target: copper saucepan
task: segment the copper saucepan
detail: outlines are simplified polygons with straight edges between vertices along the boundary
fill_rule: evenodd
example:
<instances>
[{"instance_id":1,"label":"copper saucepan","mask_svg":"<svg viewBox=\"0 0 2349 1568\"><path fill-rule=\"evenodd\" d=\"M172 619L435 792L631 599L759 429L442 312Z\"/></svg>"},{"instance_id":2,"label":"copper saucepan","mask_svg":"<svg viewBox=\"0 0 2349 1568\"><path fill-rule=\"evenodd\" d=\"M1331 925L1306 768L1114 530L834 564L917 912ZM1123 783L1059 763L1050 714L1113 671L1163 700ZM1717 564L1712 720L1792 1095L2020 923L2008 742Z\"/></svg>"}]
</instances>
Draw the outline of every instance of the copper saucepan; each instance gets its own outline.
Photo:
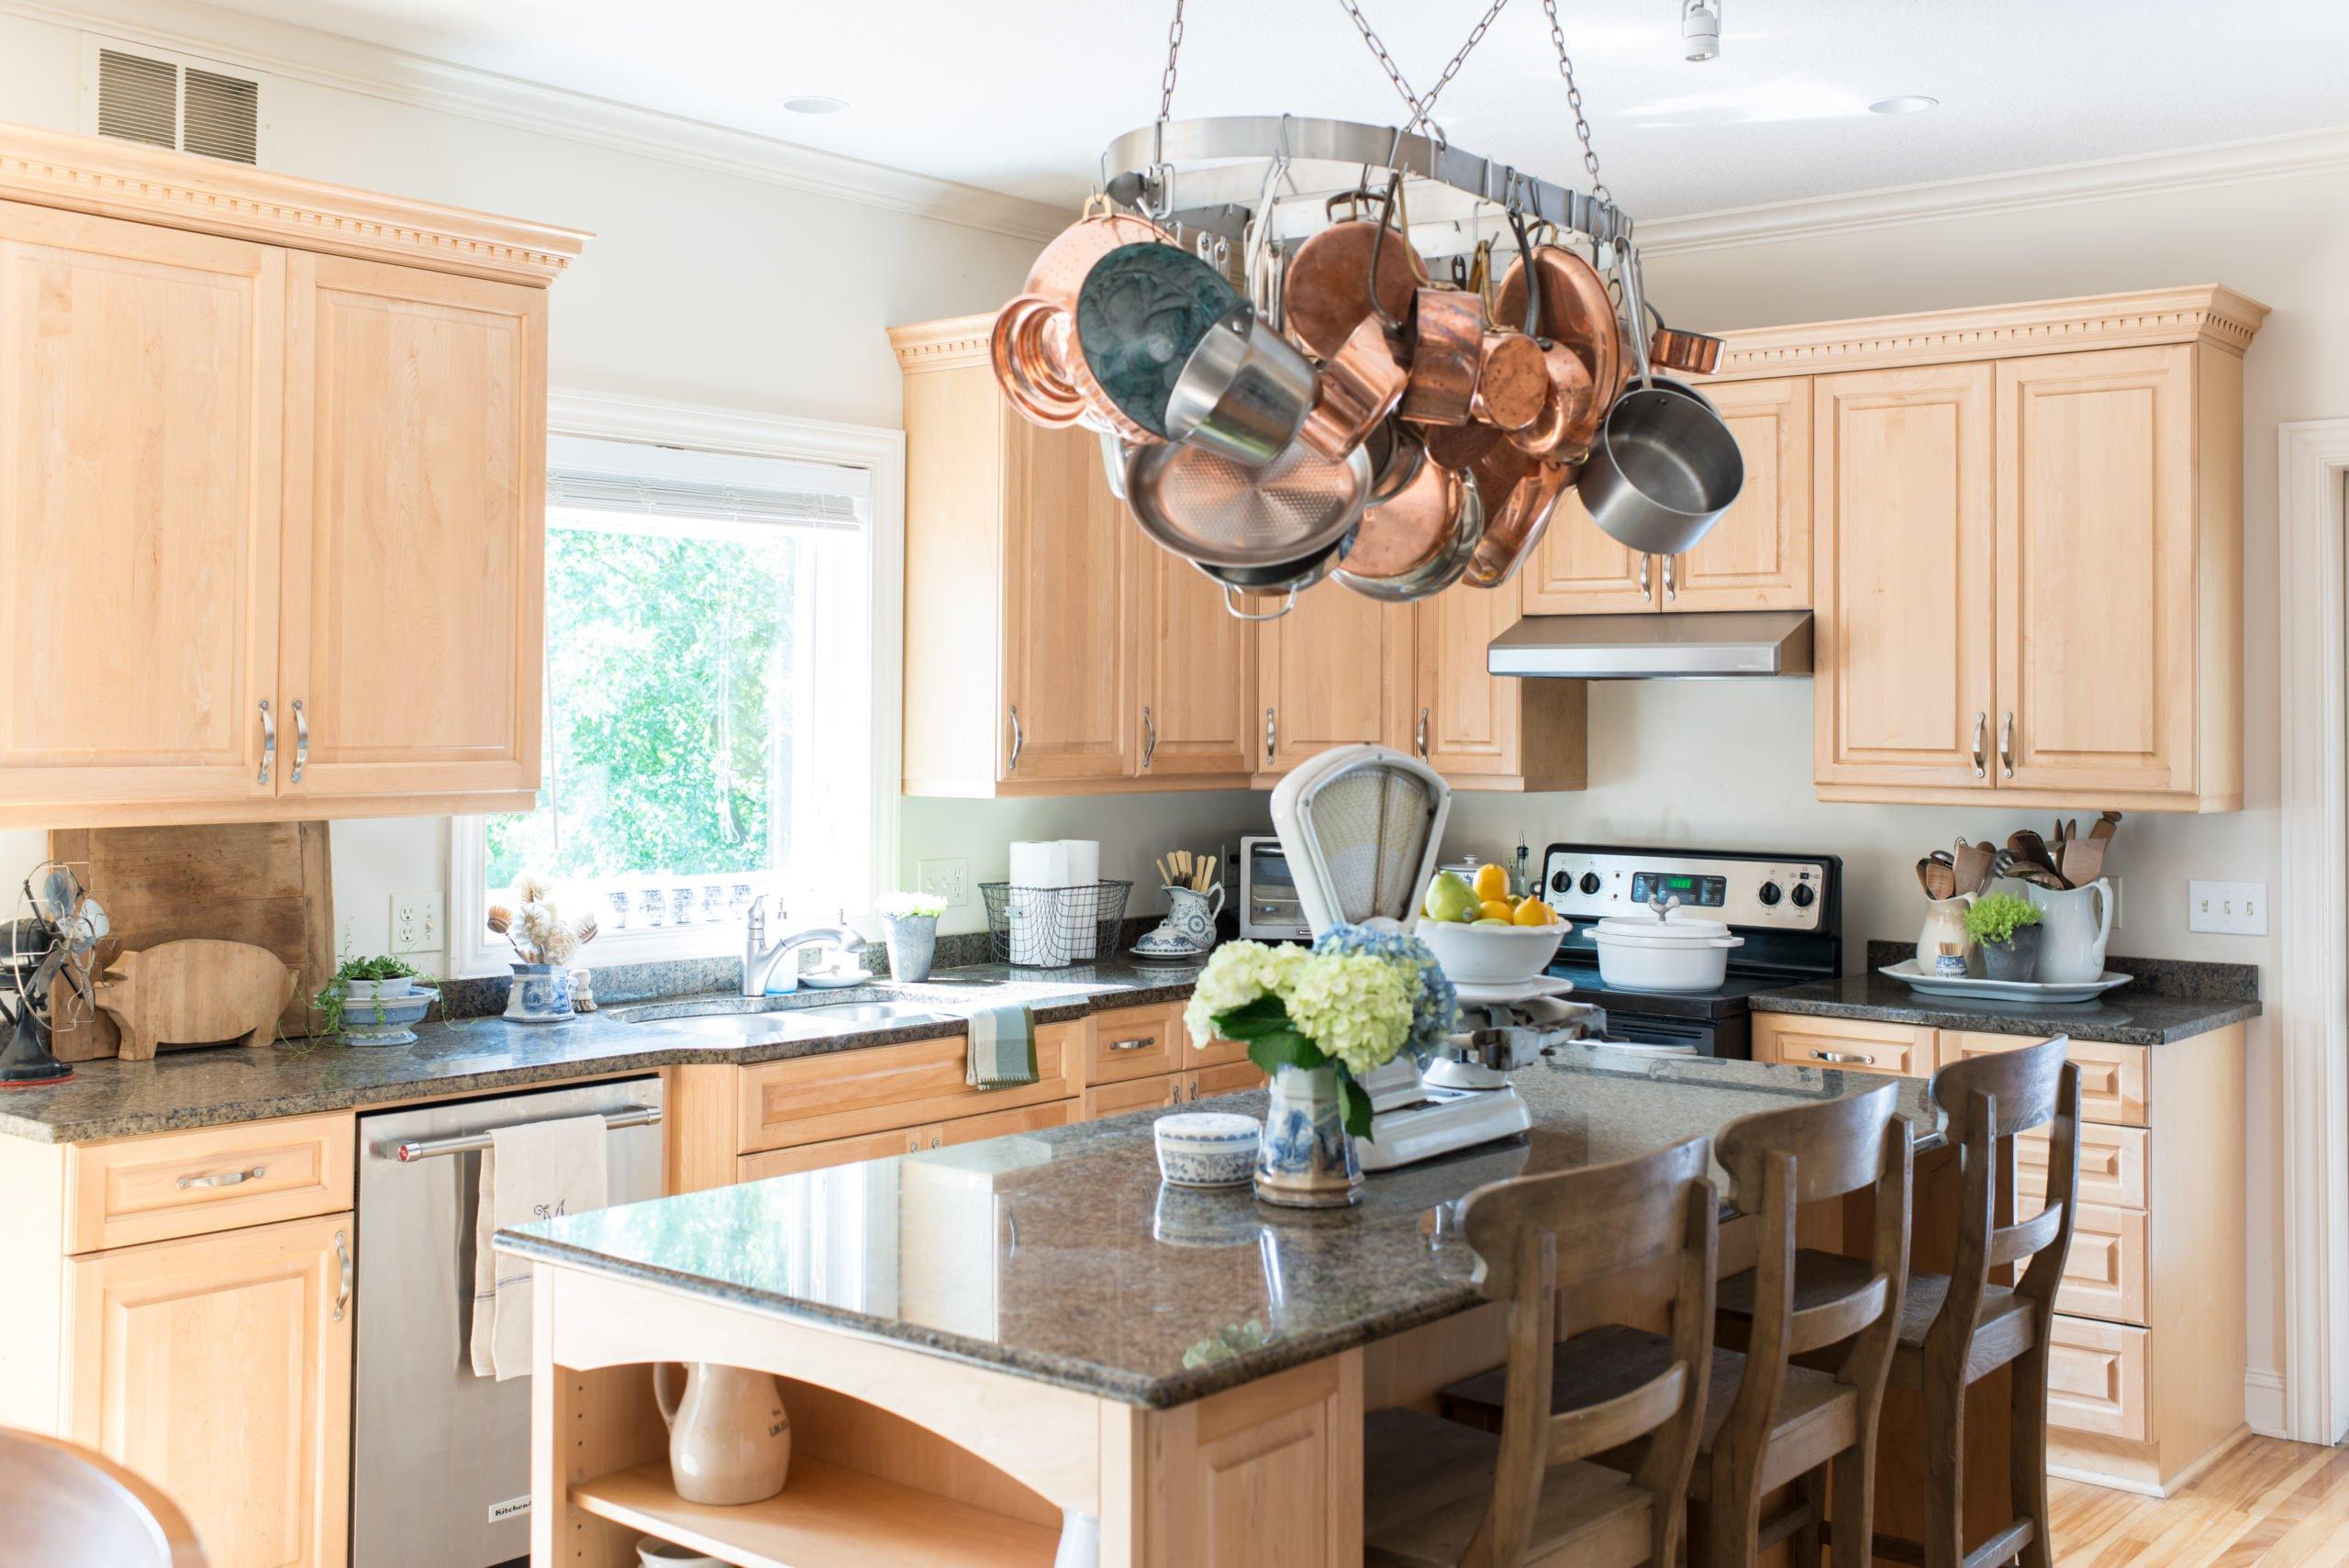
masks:
<instances>
[{"instance_id":1,"label":"copper saucepan","mask_svg":"<svg viewBox=\"0 0 2349 1568\"><path fill-rule=\"evenodd\" d=\"M1410 331L1411 346L1409 375L1400 411L1404 418L1425 425L1453 427L1469 422L1477 388L1486 334L1483 302L1478 295L1467 291L1424 287L1416 291Z\"/></svg>"},{"instance_id":2,"label":"copper saucepan","mask_svg":"<svg viewBox=\"0 0 2349 1568\"><path fill-rule=\"evenodd\" d=\"M1370 597L1390 603L1413 601L1442 591L1462 577L1485 530L1484 508L1477 486L1466 473L1438 464L1421 454L1411 478L1395 495L1366 510L1355 529L1353 543L1332 575L1345 585ZM1416 446L1419 438L1407 429L1397 440Z\"/></svg>"},{"instance_id":3,"label":"copper saucepan","mask_svg":"<svg viewBox=\"0 0 2349 1568\"><path fill-rule=\"evenodd\" d=\"M1491 589L1502 586L1515 574L1543 536L1562 496L1575 484L1579 470L1570 465L1536 459L1509 442L1497 445L1470 470L1486 512L1485 530L1463 576L1474 587Z\"/></svg>"},{"instance_id":4,"label":"copper saucepan","mask_svg":"<svg viewBox=\"0 0 2349 1568\"><path fill-rule=\"evenodd\" d=\"M1583 361L1593 386L1600 391L1598 416L1621 384L1628 368L1615 304L1603 280L1583 257L1560 246L1542 244L1512 262L1499 287L1496 310L1501 321L1524 325L1529 334L1561 341ZM1530 269L1533 281L1530 294L1527 275Z\"/></svg>"},{"instance_id":5,"label":"copper saucepan","mask_svg":"<svg viewBox=\"0 0 2349 1568\"><path fill-rule=\"evenodd\" d=\"M1394 411L1405 395L1407 373L1386 328L1375 314L1365 314L1321 367L1319 392L1298 432L1298 439L1325 459L1341 461Z\"/></svg>"},{"instance_id":6,"label":"copper saucepan","mask_svg":"<svg viewBox=\"0 0 2349 1568\"><path fill-rule=\"evenodd\" d=\"M1338 221L1303 241L1288 261L1282 285L1284 326L1316 358L1331 359L1363 318L1378 314L1399 322L1410 311L1414 291L1428 283L1425 268L1408 241L1380 221L1357 217ZM1328 207L1332 214L1348 203L1360 203L1359 195L1349 194L1333 198Z\"/></svg>"},{"instance_id":7,"label":"copper saucepan","mask_svg":"<svg viewBox=\"0 0 2349 1568\"><path fill-rule=\"evenodd\" d=\"M1550 398L1551 376L1539 341L1516 331L1486 331L1484 335L1478 376L1470 406L1474 419L1507 431L1520 430L1539 418Z\"/></svg>"},{"instance_id":8,"label":"copper saucepan","mask_svg":"<svg viewBox=\"0 0 2349 1568\"><path fill-rule=\"evenodd\" d=\"M1603 403L1584 362L1562 342L1536 339L1543 371L1544 402L1536 417L1520 428L1507 432L1506 439L1536 459L1578 462L1589 450L1603 417Z\"/></svg>"},{"instance_id":9,"label":"copper saucepan","mask_svg":"<svg viewBox=\"0 0 2349 1568\"><path fill-rule=\"evenodd\" d=\"M1655 322L1649 344L1648 358L1653 366L1687 373L1710 375L1717 369L1726 346L1723 339L1670 328L1652 303L1647 305L1645 313Z\"/></svg>"}]
</instances>

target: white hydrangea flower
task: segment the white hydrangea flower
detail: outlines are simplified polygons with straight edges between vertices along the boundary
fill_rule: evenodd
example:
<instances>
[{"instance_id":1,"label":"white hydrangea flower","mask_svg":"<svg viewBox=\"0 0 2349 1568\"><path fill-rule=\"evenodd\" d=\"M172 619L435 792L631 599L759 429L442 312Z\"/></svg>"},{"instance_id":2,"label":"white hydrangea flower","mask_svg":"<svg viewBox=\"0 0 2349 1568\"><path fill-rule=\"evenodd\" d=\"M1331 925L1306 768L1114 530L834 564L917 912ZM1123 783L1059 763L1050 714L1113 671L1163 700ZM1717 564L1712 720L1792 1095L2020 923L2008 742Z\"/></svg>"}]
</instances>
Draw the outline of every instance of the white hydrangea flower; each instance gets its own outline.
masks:
<instances>
[{"instance_id":1,"label":"white hydrangea flower","mask_svg":"<svg viewBox=\"0 0 2349 1568\"><path fill-rule=\"evenodd\" d=\"M1295 965L1285 991L1287 1012L1297 1029L1358 1079L1392 1060L1409 1039L1413 1010L1413 988L1398 965L1378 956L1334 954L1310 955Z\"/></svg>"},{"instance_id":2,"label":"white hydrangea flower","mask_svg":"<svg viewBox=\"0 0 2349 1568\"><path fill-rule=\"evenodd\" d=\"M1202 1045L1215 1037L1215 1017L1244 1006L1266 995L1282 994L1287 976L1306 956L1300 949L1270 947L1252 941L1234 940L1219 946L1199 975L1185 1016L1186 1026L1195 1042Z\"/></svg>"}]
</instances>

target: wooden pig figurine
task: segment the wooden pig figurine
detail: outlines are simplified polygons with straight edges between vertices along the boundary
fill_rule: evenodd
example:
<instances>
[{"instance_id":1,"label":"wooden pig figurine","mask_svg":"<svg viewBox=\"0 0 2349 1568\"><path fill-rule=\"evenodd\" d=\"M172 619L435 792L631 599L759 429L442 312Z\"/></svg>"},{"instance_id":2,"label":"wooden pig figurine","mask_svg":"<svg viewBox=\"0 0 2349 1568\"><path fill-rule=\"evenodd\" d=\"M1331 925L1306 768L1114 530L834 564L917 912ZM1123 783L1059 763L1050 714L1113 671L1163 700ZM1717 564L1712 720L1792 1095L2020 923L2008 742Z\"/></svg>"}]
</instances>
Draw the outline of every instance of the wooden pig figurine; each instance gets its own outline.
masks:
<instances>
[{"instance_id":1,"label":"wooden pig figurine","mask_svg":"<svg viewBox=\"0 0 2349 1568\"><path fill-rule=\"evenodd\" d=\"M119 956L97 991L97 1003L114 1018L121 1032L120 1056L127 1060L150 1060L163 1045L220 1042L239 1039L247 1046L263 1046L273 1038L279 1016L291 998L296 977L276 955L259 946L225 940L183 939Z\"/></svg>"}]
</instances>

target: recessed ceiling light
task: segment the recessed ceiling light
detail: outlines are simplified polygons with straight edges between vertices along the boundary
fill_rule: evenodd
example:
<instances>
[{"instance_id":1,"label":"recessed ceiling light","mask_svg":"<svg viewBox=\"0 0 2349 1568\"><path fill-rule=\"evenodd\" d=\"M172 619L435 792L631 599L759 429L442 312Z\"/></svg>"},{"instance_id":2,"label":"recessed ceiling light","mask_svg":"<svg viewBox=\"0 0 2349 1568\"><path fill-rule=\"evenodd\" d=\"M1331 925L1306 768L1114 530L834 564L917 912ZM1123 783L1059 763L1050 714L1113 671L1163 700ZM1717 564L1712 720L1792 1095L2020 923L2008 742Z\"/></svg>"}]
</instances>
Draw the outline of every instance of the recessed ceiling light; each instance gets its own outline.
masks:
<instances>
[{"instance_id":1,"label":"recessed ceiling light","mask_svg":"<svg viewBox=\"0 0 2349 1568\"><path fill-rule=\"evenodd\" d=\"M818 116L836 114L848 108L849 105L845 100L827 95L810 95L795 96L784 100L783 106L788 111L797 114Z\"/></svg>"},{"instance_id":2,"label":"recessed ceiling light","mask_svg":"<svg viewBox=\"0 0 2349 1568\"><path fill-rule=\"evenodd\" d=\"M1875 101L1868 106L1869 111L1876 115L1897 116L1920 113L1937 107L1940 100L1932 96L1911 95L1892 96Z\"/></svg>"}]
</instances>

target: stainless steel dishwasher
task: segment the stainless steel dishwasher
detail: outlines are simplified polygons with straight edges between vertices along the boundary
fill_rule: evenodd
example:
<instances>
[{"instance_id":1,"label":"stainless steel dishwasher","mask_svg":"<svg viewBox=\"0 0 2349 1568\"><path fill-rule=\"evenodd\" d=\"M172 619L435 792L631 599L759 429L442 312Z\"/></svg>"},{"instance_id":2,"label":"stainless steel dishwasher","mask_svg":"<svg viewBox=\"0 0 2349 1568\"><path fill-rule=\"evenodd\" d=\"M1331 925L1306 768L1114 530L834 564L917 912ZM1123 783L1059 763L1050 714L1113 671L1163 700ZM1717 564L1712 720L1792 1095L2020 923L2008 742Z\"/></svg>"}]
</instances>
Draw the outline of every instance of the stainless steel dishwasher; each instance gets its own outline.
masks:
<instances>
[{"instance_id":1,"label":"stainless steel dishwasher","mask_svg":"<svg viewBox=\"0 0 2349 1568\"><path fill-rule=\"evenodd\" d=\"M651 1076L363 1115L359 1118L358 1272L351 1482L352 1568L484 1568L529 1554L529 1380L500 1382L473 1375L468 1351L481 1156L495 1129L596 1113L607 1120L608 1202L615 1205L660 1196L662 1185L662 1081Z\"/></svg>"}]
</instances>

